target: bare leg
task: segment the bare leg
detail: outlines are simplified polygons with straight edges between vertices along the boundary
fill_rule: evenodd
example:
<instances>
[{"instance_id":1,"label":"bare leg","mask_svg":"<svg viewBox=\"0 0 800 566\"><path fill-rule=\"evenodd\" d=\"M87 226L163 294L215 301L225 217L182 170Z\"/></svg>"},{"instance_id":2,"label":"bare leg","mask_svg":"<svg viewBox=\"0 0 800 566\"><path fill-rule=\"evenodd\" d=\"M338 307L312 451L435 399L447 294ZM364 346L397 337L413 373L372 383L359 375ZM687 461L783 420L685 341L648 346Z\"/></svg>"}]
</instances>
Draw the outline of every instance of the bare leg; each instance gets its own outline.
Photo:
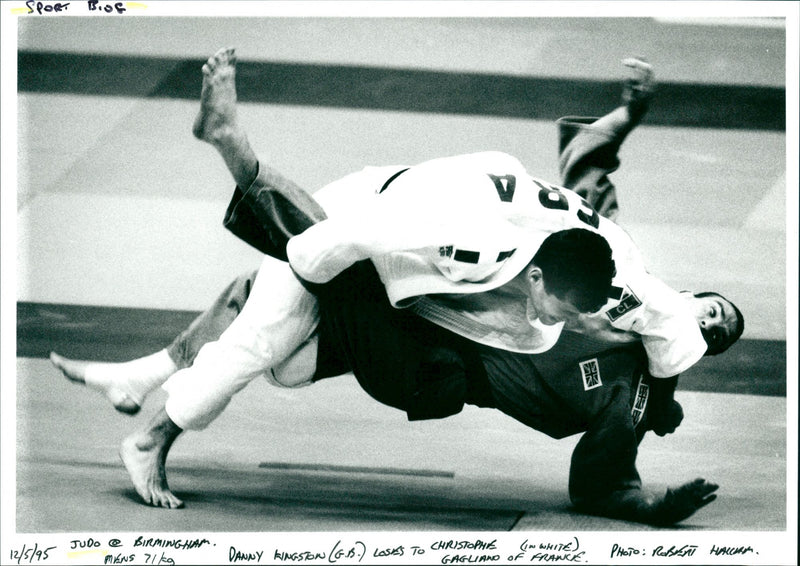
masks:
<instances>
[{"instance_id":1,"label":"bare leg","mask_svg":"<svg viewBox=\"0 0 800 566\"><path fill-rule=\"evenodd\" d=\"M178 368L165 349L153 354L127 362L117 363L77 361L65 358L53 352L49 355L51 362L72 382L85 385L104 394L117 411L131 415L138 413L145 396L151 391L165 382Z\"/></svg>"},{"instance_id":2,"label":"bare leg","mask_svg":"<svg viewBox=\"0 0 800 566\"><path fill-rule=\"evenodd\" d=\"M231 48L223 48L209 58L202 68L203 76L203 83L201 95L201 106L193 126L193 133L197 138L214 146L221 155L238 186L244 190L252 184L258 173L258 160L248 140L244 130L238 122L236 105L237 99L235 82L236 64L235 50Z\"/></svg>"},{"instance_id":3,"label":"bare leg","mask_svg":"<svg viewBox=\"0 0 800 566\"><path fill-rule=\"evenodd\" d=\"M168 453L174 441L183 431L169 417L163 408L153 419L146 428L127 437L120 446L120 456L127 470L137 492L148 505L173 509L182 507L184 503L169 490L166 475L165 464Z\"/></svg>"},{"instance_id":4,"label":"bare leg","mask_svg":"<svg viewBox=\"0 0 800 566\"><path fill-rule=\"evenodd\" d=\"M616 222L619 212L615 186L608 176L620 166L618 152L627 135L636 127L646 112L655 89L655 81L652 66L640 59L628 58L623 61L630 74L622 95L622 105L600 118L566 117L559 120L559 167L562 185L577 192L600 214Z\"/></svg>"}]
</instances>

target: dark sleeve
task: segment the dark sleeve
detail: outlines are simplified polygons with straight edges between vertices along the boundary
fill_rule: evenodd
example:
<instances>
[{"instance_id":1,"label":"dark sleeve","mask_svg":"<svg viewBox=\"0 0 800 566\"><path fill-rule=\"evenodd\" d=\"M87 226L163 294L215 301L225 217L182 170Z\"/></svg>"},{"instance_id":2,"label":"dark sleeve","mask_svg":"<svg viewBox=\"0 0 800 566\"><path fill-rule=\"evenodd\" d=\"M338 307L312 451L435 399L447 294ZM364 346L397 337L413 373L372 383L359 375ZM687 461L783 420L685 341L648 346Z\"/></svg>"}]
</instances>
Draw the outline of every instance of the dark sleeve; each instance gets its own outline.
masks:
<instances>
[{"instance_id":1,"label":"dark sleeve","mask_svg":"<svg viewBox=\"0 0 800 566\"><path fill-rule=\"evenodd\" d=\"M253 184L244 191L237 186L224 216L223 225L235 235L261 252L283 261L288 261L286 254L286 244L291 237L301 233L314 224L326 218L324 210L309 193L290 180L271 168L259 163L259 172Z\"/></svg>"},{"instance_id":2,"label":"dark sleeve","mask_svg":"<svg viewBox=\"0 0 800 566\"><path fill-rule=\"evenodd\" d=\"M624 388L618 387L605 409L597 414L578 443L572 455L569 482L570 498L575 505L585 511L606 515L613 503L613 493L623 491L640 490L641 482L635 464L638 448L638 441L635 433L630 410L630 393Z\"/></svg>"},{"instance_id":3,"label":"dark sleeve","mask_svg":"<svg viewBox=\"0 0 800 566\"><path fill-rule=\"evenodd\" d=\"M641 480L635 465L639 444L647 427L643 422L635 430L631 416L630 393L619 387L610 405L598 416L576 446L572 456L569 485L570 497L576 508L583 512L613 518L658 525L664 497L651 494L642 489Z\"/></svg>"}]
</instances>

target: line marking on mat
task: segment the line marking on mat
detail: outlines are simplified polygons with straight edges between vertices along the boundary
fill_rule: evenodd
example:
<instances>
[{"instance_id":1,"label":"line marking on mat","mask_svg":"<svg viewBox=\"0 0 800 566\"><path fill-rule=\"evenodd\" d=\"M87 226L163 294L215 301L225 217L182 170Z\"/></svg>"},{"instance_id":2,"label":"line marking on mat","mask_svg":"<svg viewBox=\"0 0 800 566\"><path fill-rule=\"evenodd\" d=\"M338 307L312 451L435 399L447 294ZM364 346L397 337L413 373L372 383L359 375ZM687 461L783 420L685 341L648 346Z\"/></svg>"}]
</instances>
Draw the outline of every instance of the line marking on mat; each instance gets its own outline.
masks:
<instances>
[{"instance_id":1,"label":"line marking on mat","mask_svg":"<svg viewBox=\"0 0 800 566\"><path fill-rule=\"evenodd\" d=\"M334 465L326 464L304 464L269 462L261 462L258 467L262 469L311 471L352 473L369 474L414 476L431 477L454 478L455 473L446 471L394 468Z\"/></svg>"}]
</instances>

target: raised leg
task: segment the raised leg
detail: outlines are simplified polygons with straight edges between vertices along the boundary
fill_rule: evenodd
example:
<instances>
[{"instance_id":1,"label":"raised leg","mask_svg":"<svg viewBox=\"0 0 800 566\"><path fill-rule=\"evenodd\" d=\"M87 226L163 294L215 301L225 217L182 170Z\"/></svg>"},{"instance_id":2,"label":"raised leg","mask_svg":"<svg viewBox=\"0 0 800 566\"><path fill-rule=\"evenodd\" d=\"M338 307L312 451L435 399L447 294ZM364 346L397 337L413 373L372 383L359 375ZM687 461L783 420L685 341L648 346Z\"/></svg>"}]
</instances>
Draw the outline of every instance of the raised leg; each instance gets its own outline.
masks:
<instances>
[{"instance_id":1,"label":"raised leg","mask_svg":"<svg viewBox=\"0 0 800 566\"><path fill-rule=\"evenodd\" d=\"M238 120L237 109L237 97L235 81L236 69L236 57L234 48L223 48L209 58L202 68L203 78L200 109L193 126L193 133L197 138L210 144L218 151L239 187L247 188L255 179L258 172L258 160Z\"/></svg>"},{"instance_id":2,"label":"raised leg","mask_svg":"<svg viewBox=\"0 0 800 566\"><path fill-rule=\"evenodd\" d=\"M622 97L623 104L601 118L572 116L559 119L559 168L562 185L578 193L600 214L612 220L617 218L619 210L615 187L609 177L620 165L618 152L627 135L635 128L646 112L655 89L655 82L652 66L640 59L630 58L622 61L630 70L631 76L626 82Z\"/></svg>"}]
</instances>

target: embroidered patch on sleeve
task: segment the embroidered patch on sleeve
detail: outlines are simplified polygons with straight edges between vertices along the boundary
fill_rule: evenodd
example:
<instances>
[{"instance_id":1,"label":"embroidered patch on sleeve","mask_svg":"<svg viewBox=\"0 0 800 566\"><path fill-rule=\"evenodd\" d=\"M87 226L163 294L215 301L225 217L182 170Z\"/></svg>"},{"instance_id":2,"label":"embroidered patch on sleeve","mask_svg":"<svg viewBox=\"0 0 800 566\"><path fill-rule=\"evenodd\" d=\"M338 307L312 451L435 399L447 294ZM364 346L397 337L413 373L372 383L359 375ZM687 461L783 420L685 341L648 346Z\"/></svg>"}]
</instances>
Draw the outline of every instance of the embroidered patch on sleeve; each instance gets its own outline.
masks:
<instances>
[{"instance_id":1,"label":"embroidered patch on sleeve","mask_svg":"<svg viewBox=\"0 0 800 566\"><path fill-rule=\"evenodd\" d=\"M587 391L602 386L602 383L597 358L589 360L583 361L578 364L580 368L583 380L584 388Z\"/></svg>"},{"instance_id":2,"label":"embroidered patch on sleeve","mask_svg":"<svg viewBox=\"0 0 800 566\"><path fill-rule=\"evenodd\" d=\"M634 401L631 413L634 428L640 423L646 409L649 395L649 386L643 382L644 377L640 376Z\"/></svg>"},{"instance_id":3,"label":"embroidered patch on sleeve","mask_svg":"<svg viewBox=\"0 0 800 566\"><path fill-rule=\"evenodd\" d=\"M606 314L612 322L616 320L625 314L637 308L643 304L627 286L618 305L606 311Z\"/></svg>"}]
</instances>

